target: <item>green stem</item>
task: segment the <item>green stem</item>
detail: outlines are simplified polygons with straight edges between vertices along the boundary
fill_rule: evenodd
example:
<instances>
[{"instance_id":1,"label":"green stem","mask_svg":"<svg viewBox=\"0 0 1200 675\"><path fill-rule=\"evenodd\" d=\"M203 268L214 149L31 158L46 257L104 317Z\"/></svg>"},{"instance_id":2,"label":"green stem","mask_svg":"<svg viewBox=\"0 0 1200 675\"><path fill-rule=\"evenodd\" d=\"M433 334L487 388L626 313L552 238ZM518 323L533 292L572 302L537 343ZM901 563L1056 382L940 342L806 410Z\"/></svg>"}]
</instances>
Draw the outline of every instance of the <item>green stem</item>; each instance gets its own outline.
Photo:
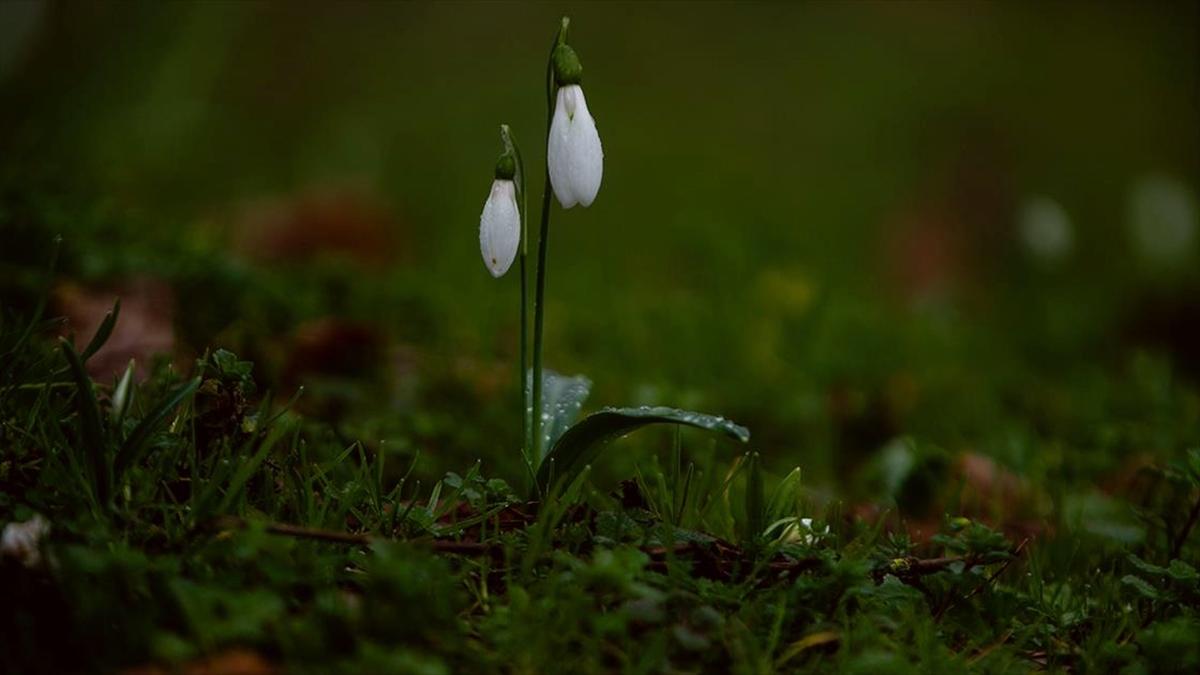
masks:
<instances>
[{"instance_id":1,"label":"green stem","mask_svg":"<svg viewBox=\"0 0 1200 675\"><path fill-rule=\"evenodd\" d=\"M522 249L520 253L520 317L521 324L520 331L520 357L518 377L519 393L519 399L521 403L522 427L522 442L523 452L527 465L531 461L530 453L532 447L530 443L531 419L530 394L528 383L528 350L527 346L528 334L528 304L526 252Z\"/></svg>"},{"instance_id":2,"label":"green stem","mask_svg":"<svg viewBox=\"0 0 1200 675\"><path fill-rule=\"evenodd\" d=\"M527 263L528 219L526 195L526 184L523 160L518 146L507 124L501 124L501 136L506 152L513 157L515 166L514 178L521 230L519 254L520 294L520 359L518 365L518 398L522 423L521 450L528 476L532 480L535 474L534 470L531 440L531 417L530 394L527 382L528 354L528 282Z\"/></svg>"},{"instance_id":3,"label":"green stem","mask_svg":"<svg viewBox=\"0 0 1200 675\"><path fill-rule=\"evenodd\" d=\"M537 274L535 290L534 316L532 421L533 449L538 463L544 457L542 433L541 434L542 420L541 408L542 390L544 319L544 301L546 278L548 239L550 212L550 197L549 174L547 170L545 178L546 184L543 194L538 246Z\"/></svg>"},{"instance_id":4,"label":"green stem","mask_svg":"<svg viewBox=\"0 0 1200 675\"><path fill-rule=\"evenodd\" d=\"M537 275L535 288L532 390L532 447L535 459L539 465L543 458L542 414L541 410L542 388L544 317L544 302L550 211L550 198L551 190L549 169L547 164L544 177L538 247ZM566 41L569 19L564 17L554 39L547 62L546 79L547 105L546 128L546 138L548 142L553 116L554 97L556 92L553 68L553 57L555 49Z\"/></svg>"}]
</instances>

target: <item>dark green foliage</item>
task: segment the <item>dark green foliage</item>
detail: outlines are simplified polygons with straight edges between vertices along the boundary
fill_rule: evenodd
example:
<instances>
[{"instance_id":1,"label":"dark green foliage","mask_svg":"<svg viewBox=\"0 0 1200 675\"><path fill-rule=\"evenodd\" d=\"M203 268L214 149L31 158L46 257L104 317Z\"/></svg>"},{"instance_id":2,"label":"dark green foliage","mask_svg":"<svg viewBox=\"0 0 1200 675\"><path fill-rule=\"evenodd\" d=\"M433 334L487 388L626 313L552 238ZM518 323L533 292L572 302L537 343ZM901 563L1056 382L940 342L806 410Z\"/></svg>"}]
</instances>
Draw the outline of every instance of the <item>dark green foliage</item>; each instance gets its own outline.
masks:
<instances>
[{"instance_id":1,"label":"dark green foliage","mask_svg":"<svg viewBox=\"0 0 1200 675\"><path fill-rule=\"evenodd\" d=\"M68 343L52 351L41 337L24 342L1 404L6 439L4 521L44 513L53 523L43 566L28 568L6 559L0 581L13 609L0 622L4 669L53 672L98 664L185 663L240 646L298 672L659 672L669 670L749 673L804 670L850 672L1022 671L1044 667L1189 673L1195 669L1200 581L1187 521L1148 501L1141 518L1164 535L1123 545L1099 528L1093 540L1017 541L975 517L949 516L929 543L916 542L886 518L876 524L845 516L835 504L816 506L797 469L778 475L759 454L694 453L677 431L665 471L654 453L645 455L637 476L612 494L596 490L589 477L542 506L522 504L503 479L486 477L479 463L421 486L412 462L360 441L344 445L325 430L258 394L251 364L222 349L200 358L190 380L163 369L143 384L117 383L134 402L122 416ZM723 420L670 410L637 408L597 412L563 435L556 451L595 453L594 441L656 422L697 425L745 441L745 430ZM1192 452L1158 472L1186 496L1196 497L1198 452ZM77 488L100 491L90 449L98 443L115 469L109 498L92 501ZM0 340L18 341L18 324Z\"/></svg>"}]
</instances>

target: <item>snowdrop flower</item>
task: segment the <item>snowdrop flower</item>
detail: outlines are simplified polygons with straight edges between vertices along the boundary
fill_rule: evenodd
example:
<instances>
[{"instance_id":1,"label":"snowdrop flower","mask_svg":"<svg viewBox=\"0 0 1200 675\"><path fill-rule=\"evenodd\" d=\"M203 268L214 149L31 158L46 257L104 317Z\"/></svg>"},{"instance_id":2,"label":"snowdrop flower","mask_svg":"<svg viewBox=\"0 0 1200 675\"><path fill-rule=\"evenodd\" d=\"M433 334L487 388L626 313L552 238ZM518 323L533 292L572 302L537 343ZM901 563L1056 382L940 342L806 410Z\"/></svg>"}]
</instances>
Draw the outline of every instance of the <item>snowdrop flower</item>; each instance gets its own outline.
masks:
<instances>
[{"instance_id":1,"label":"snowdrop flower","mask_svg":"<svg viewBox=\"0 0 1200 675\"><path fill-rule=\"evenodd\" d=\"M821 539L830 534L830 529L827 524L822 531L816 531L813 527L813 518L806 518L788 517L777 521L767 528L766 533L770 534L776 531L780 532L777 541L784 544L802 544L810 546L814 545Z\"/></svg>"},{"instance_id":2,"label":"snowdrop flower","mask_svg":"<svg viewBox=\"0 0 1200 675\"><path fill-rule=\"evenodd\" d=\"M29 568L34 568L39 566L41 562L40 540L49 533L50 524L41 514L36 514L29 520L21 523L13 522L6 525L0 538L0 557L14 559Z\"/></svg>"},{"instance_id":3,"label":"snowdrop flower","mask_svg":"<svg viewBox=\"0 0 1200 675\"><path fill-rule=\"evenodd\" d=\"M1147 262L1168 265L1178 264L1187 258L1195 242L1197 231L1197 209L1193 198L1186 185L1174 178L1161 175L1151 175L1140 180L1134 188L1130 198L1129 213L1129 225L1134 242L1140 254Z\"/></svg>"},{"instance_id":4,"label":"snowdrop flower","mask_svg":"<svg viewBox=\"0 0 1200 675\"><path fill-rule=\"evenodd\" d=\"M590 113L580 83L582 68L573 50L566 44L557 46L554 55L555 76L559 86L548 139L547 158L550 181L555 195L563 208L570 208L578 204L587 207L594 201L600 187L603 171L603 153L595 122Z\"/></svg>"},{"instance_id":5,"label":"snowdrop flower","mask_svg":"<svg viewBox=\"0 0 1200 675\"><path fill-rule=\"evenodd\" d=\"M515 185L513 179L513 159L504 155L497 166L496 176L480 217L480 240L481 252L485 265L494 278L498 278L506 273L512 264L518 251L521 234L521 217L517 202Z\"/></svg>"},{"instance_id":6,"label":"snowdrop flower","mask_svg":"<svg viewBox=\"0 0 1200 675\"><path fill-rule=\"evenodd\" d=\"M781 538L785 543L802 543L809 546L816 544L819 539L829 534L830 530L828 524L822 531L818 532L813 529L813 518L800 518L798 521L794 522L786 528Z\"/></svg>"},{"instance_id":7,"label":"snowdrop flower","mask_svg":"<svg viewBox=\"0 0 1200 675\"><path fill-rule=\"evenodd\" d=\"M1020 237L1028 251L1036 258L1047 263L1057 262L1069 255L1073 246L1073 229L1071 221L1065 209L1056 201L1047 197L1040 196L1031 198L1022 206L1019 222Z\"/></svg>"}]
</instances>

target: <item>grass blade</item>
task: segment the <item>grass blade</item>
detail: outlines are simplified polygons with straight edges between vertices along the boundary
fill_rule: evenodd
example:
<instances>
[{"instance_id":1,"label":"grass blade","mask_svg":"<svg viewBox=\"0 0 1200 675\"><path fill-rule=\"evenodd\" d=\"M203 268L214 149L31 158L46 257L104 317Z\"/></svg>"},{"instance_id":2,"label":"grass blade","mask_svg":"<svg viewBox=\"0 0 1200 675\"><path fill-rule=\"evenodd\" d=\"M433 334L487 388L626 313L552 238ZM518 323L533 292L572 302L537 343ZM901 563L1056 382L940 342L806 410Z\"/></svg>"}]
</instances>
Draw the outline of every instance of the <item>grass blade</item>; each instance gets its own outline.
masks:
<instances>
[{"instance_id":1,"label":"grass blade","mask_svg":"<svg viewBox=\"0 0 1200 675\"><path fill-rule=\"evenodd\" d=\"M763 532L765 528L765 516L764 491L761 461L757 451L750 456L745 495L746 529L744 537L747 542L752 544Z\"/></svg>"},{"instance_id":2,"label":"grass blade","mask_svg":"<svg viewBox=\"0 0 1200 675\"><path fill-rule=\"evenodd\" d=\"M103 432L100 412L91 380L84 369L83 362L68 340L60 338L60 347L67 361L71 373L77 387L76 403L80 419L81 439L89 458L97 498L102 505L108 505L111 495L113 476L106 439Z\"/></svg>"},{"instance_id":3,"label":"grass blade","mask_svg":"<svg viewBox=\"0 0 1200 675\"><path fill-rule=\"evenodd\" d=\"M107 313L90 341L80 355L80 360L85 363L89 358L100 350L112 334L120 309L120 301L119 298L114 302L113 308Z\"/></svg>"},{"instance_id":4,"label":"grass blade","mask_svg":"<svg viewBox=\"0 0 1200 675\"><path fill-rule=\"evenodd\" d=\"M173 391L139 423L122 445L117 454L114 466L115 475L119 477L127 468L139 461L144 453L145 445L150 436L172 411L185 399L194 393L201 383L201 377L195 377Z\"/></svg>"}]
</instances>

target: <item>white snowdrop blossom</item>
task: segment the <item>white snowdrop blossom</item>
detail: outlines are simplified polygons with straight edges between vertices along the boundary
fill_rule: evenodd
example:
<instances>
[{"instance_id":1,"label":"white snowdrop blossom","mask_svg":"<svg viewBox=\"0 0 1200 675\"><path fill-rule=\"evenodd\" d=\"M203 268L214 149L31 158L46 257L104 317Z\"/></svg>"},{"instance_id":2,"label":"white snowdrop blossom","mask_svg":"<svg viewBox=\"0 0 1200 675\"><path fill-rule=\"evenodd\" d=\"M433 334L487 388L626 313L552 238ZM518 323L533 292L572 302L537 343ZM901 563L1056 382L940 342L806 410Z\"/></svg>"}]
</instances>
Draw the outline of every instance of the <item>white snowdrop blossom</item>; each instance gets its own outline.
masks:
<instances>
[{"instance_id":1,"label":"white snowdrop blossom","mask_svg":"<svg viewBox=\"0 0 1200 675\"><path fill-rule=\"evenodd\" d=\"M1146 261L1157 264L1172 265L1181 263L1189 256L1197 237L1197 208L1192 195L1186 185L1177 179L1162 175L1151 175L1143 178L1136 184L1130 197L1129 214L1129 225L1132 237L1138 251Z\"/></svg>"},{"instance_id":2,"label":"white snowdrop blossom","mask_svg":"<svg viewBox=\"0 0 1200 675\"><path fill-rule=\"evenodd\" d=\"M519 247L521 232L520 212L517 204L515 186L513 180L495 179L480 217L480 243L483 260L490 273L497 278L505 274L515 259Z\"/></svg>"},{"instance_id":3,"label":"white snowdrop blossom","mask_svg":"<svg viewBox=\"0 0 1200 675\"><path fill-rule=\"evenodd\" d=\"M6 525L0 538L0 557L14 559L29 568L34 568L39 566L41 562L41 551L40 547L42 538L48 534L50 529L50 523L41 514L35 514L30 520L23 522L12 522Z\"/></svg>"},{"instance_id":4,"label":"white snowdrop blossom","mask_svg":"<svg viewBox=\"0 0 1200 675\"><path fill-rule=\"evenodd\" d=\"M1074 241L1072 223L1065 209L1056 201L1048 197L1040 196L1028 199L1022 207L1019 220L1019 232L1026 249L1038 260L1048 263L1056 262L1065 258L1072 250Z\"/></svg>"},{"instance_id":5,"label":"white snowdrop blossom","mask_svg":"<svg viewBox=\"0 0 1200 675\"><path fill-rule=\"evenodd\" d=\"M587 207L594 201L600 187L603 171L603 153L595 122L588 109L582 89L578 84L569 84L559 87L549 135L547 157L550 181L557 199L564 208L570 208L578 204Z\"/></svg>"},{"instance_id":6,"label":"white snowdrop blossom","mask_svg":"<svg viewBox=\"0 0 1200 675\"><path fill-rule=\"evenodd\" d=\"M821 532L814 531L812 518L801 518L797 521L793 521L784 531L780 539L786 543L802 543L809 546L816 544L819 539L829 534L831 530L827 524Z\"/></svg>"}]
</instances>

